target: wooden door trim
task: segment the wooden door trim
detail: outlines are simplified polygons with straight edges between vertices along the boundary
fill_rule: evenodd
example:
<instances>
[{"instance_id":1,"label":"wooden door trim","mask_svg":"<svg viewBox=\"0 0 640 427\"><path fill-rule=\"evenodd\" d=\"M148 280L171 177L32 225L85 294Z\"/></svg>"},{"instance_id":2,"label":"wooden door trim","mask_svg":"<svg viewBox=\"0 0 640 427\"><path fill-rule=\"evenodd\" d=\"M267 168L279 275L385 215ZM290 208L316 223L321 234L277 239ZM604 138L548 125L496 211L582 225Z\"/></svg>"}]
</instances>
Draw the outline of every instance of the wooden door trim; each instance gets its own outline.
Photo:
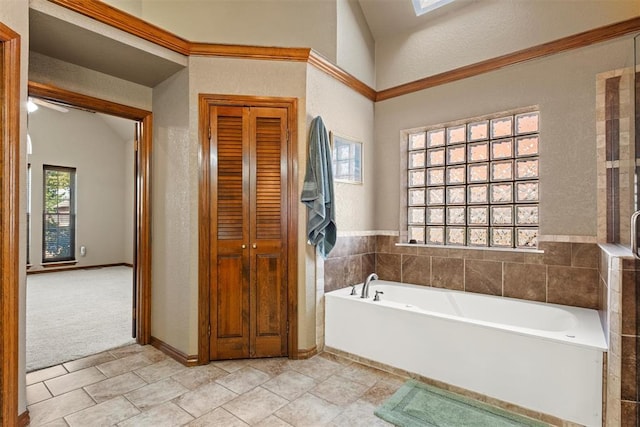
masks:
<instances>
[{"instance_id":1,"label":"wooden door trim","mask_svg":"<svg viewBox=\"0 0 640 427\"><path fill-rule=\"evenodd\" d=\"M0 198L2 205L2 213L0 221L0 262L2 274L0 280L0 357L2 364L0 379L0 417L3 425L18 425L18 381L19 339L19 264L20 244L19 240L20 150L20 85L21 69L20 65L21 45L21 36L0 22L0 42L3 46L2 53L2 102L0 109L3 126L0 142L0 167L1 179Z\"/></svg>"},{"instance_id":2,"label":"wooden door trim","mask_svg":"<svg viewBox=\"0 0 640 427\"><path fill-rule=\"evenodd\" d=\"M135 314L137 320L136 331L136 339L139 344L145 345L150 343L151 335L151 168L152 142L152 112L145 110L85 95L57 87L30 81L28 85L29 95L40 98L90 110L140 122L141 128L136 159L138 166L135 181L138 191L138 198L134 203L138 229L135 234L136 242L134 250L134 254L137 261L134 272L137 285L137 299L138 303Z\"/></svg>"},{"instance_id":3,"label":"wooden door trim","mask_svg":"<svg viewBox=\"0 0 640 427\"><path fill-rule=\"evenodd\" d=\"M297 254L298 202L297 179L298 175L297 154L297 98L292 98L199 94L199 264L198 335L198 364L209 364L210 344L209 336L210 308L210 262L211 258L210 221L211 216L210 203L210 187L209 180L213 161L209 148L209 107L214 106L234 106L275 107L287 109L288 125L289 132L287 136L289 155L287 162L288 176L287 208L289 212L287 228L287 249L288 265L286 273L288 285L287 306L289 325L287 341L288 354L290 358L296 358L298 353L297 288Z\"/></svg>"}]
</instances>

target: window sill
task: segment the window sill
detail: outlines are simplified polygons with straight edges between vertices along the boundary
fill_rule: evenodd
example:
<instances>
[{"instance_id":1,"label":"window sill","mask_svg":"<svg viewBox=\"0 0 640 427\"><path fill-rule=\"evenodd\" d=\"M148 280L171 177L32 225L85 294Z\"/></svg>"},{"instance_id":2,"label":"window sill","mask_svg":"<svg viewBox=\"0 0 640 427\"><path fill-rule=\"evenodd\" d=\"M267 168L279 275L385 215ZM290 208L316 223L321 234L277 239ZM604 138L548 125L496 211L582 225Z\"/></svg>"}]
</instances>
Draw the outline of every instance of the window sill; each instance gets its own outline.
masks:
<instances>
[{"instance_id":1,"label":"window sill","mask_svg":"<svg viewBox=\"0 0 640 427\"><path fill-rule=\"evenodd\" d=\"M534 253L542 254L545 251L538 249L532 249L510 248L495 247L475 246L440 245L427 244L407 243L396 243L395 246L402 247L415 247L428 248L451 249L474 250L484 250L506 252Z\"/></svg>"},{"instance_id":2,"label":"window sill","mask_svg":"<svg viewBox=\"0 0 640 427\"><path fill-rule=\"evenodd\" d=\"M76 260L70 260L68 261L64 261L52 262L42 263L41 266L45 268L51 268L64 266L75 265L79 262Z\"/></svg>"}]
</instances>

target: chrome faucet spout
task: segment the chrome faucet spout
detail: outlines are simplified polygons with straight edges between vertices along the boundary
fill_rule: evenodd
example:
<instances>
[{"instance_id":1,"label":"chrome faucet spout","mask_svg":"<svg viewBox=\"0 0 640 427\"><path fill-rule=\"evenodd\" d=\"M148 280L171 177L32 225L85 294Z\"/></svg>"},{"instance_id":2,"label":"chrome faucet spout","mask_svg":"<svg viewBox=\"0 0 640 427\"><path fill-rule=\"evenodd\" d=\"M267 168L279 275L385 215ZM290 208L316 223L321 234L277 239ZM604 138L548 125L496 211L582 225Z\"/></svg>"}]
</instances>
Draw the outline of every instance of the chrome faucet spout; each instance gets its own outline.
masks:
<instances>
[{"instance_id":1,"label":"chrome faucet spout","mask_svg":"<svg viewBox=\"0 0 640 427\"><path fill-rule=\"evenodd\" d=\"M361 298L368 298L369 296L369 287L370 283L374 280L378 280L378 275L375 273L371 273L366 279L363 285L362 289Z\"/></svg>"}]
</instances>

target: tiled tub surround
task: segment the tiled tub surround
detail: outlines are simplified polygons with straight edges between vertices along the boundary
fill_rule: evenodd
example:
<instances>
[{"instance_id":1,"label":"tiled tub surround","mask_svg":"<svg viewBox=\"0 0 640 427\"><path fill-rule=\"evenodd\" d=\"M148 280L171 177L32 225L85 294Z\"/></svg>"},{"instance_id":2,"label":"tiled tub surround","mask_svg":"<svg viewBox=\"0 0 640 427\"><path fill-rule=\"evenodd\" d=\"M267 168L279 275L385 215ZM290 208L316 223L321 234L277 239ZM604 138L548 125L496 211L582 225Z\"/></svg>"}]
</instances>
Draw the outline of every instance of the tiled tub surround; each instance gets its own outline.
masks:
<instances>
[{"instance_id":1,"label":"tiled tub surround","mask_svg":"<svg viewBox=\"0 0 640 427\"><path fill-rule=\"evenodd\" d=\"M640 419L637 414L640 406L638 391L637 371L638 367L637 348L639 337L638 323L640 319L638 309L636 283L637 276L640 272L640 263L633 260L628 249L614 250L608 244L602 251L601 259L600 280L606 287L606 292L608 296L608 306L603 310L608 319L609 351L605 367L606 373L606 426L612 426L635 427ZM615 253L625 252L621 255Z\"/></svg>"},{"instance_id":2,"label":"tiled tub surround","mask_svg":"<svg viewBox=\"0 0 640 427\"><path fill-rule=\"evenodd\" d=\"M375 271L381 279L406 283L552 303L595 309L602 309L602 294L598 277L599 250L597 244L587 243L541 242L539 246L544 253L501 251L486 249L464 249L424 247L396 246L399 238L394 236L339 237L337 248L325 262L324 276L326 292L353 284L362 283L367 274Z\"/></svg>"}]
</instances>

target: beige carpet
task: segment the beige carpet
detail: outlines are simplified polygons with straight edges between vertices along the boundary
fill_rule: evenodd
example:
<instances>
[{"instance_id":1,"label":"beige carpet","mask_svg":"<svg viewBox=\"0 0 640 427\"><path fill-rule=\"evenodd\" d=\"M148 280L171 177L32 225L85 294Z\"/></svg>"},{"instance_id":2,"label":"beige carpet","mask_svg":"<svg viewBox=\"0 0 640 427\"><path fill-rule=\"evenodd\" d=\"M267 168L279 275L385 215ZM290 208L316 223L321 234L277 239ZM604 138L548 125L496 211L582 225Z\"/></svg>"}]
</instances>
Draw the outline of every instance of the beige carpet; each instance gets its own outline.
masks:
<instances>
[{"instance_id":1,"label":"beige carpet","mask_svg":"<svg viewBox=\"0 0 640 427\"><path fill-rule=\"evenodd\" d=\"M131 335L132 289L132 268L121 266L94 269L27 275L26 352L26 372L51 366L133 342Z\"/></svg>"}]
</instances>

